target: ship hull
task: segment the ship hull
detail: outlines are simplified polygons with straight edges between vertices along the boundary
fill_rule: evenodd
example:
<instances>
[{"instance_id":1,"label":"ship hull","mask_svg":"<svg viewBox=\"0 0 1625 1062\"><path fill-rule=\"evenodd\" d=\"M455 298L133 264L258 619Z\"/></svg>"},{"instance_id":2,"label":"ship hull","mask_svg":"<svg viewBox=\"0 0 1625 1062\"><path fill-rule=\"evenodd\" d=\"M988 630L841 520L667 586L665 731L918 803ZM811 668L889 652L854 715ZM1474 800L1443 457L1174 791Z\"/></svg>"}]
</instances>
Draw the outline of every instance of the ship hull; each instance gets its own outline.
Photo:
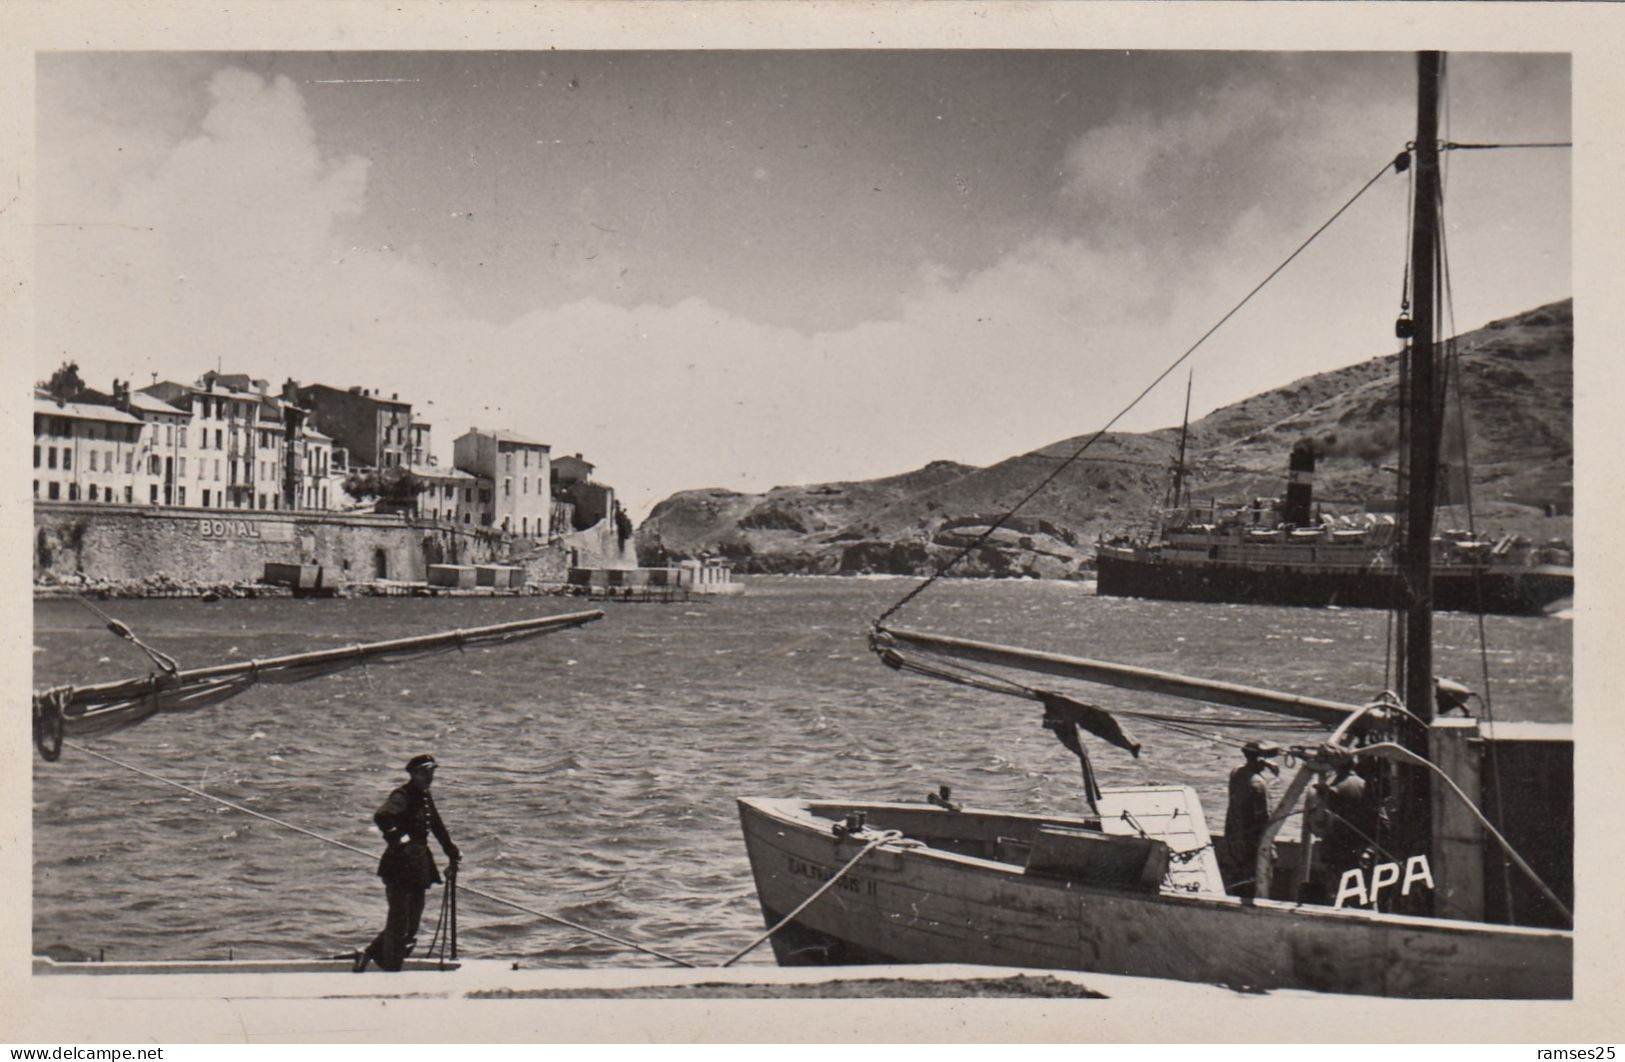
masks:
<instances>
[{"instance_id":1,"label":"ship hull","mask_svg":"<svg viewBox=\"0 0 1625 1062\"><path fill-rule=\"evenodd\" d=\"M1013 863L970 854L1033 832L1041 824L1068 824L1067 820L889 804L741 799L741 821L766 925L774 926L863 849L863 841L834 835L829 828L850 810L862 811L875 829L898 829L926 846L877 848L771 939L780 965L950 962L1073 970L1219 984L1247 990L1291 989L1416 998L1571 998L1573 937L1568 933L1344 910L1173 889L1138 891L1033 875Z\"/></svg>"},{"instance_id":2,"label":"ship hull","mask_svg":"<svg viewBox=\"0 0 1625 1062\"><path fill-rule=\"evenodd\" d=\"M1103 550L1097 555L1097 591L1099 595L1181 601L1323 607L1394 608L1400 588L1394 572L1366 569L1165 560L1128 556ZM1547 565L1506 571L1462 568L1434 570L1434 610L1538 616L1573 594L1572 572Z\"/></svg>"}]
</instances>

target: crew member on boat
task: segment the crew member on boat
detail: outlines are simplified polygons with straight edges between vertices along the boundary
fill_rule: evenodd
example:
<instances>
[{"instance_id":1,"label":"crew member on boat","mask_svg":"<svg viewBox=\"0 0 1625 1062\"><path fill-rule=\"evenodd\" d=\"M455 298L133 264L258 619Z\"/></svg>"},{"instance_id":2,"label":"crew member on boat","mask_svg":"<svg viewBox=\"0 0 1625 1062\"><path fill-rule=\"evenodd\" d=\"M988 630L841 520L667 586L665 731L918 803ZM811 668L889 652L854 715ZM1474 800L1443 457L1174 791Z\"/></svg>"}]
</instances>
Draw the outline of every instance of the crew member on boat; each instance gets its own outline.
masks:
<instances>
[{"instance_id":1,"label":"crew member on boat","mask_svg":"<svg viewBox=\"0 0 1625 1062\"><path fill-rule=\"evenodd\" d=\"M1261 841L1270 817L1269 781L1263 777L1265 771L1278 774L1279 768L1269 761L1279 753L1279 747L1252 741L1243 746L1245 762L1230 774L1224 840L1228 860L1235 876L1230 891L1237 896L1253 897L1255 889L1255 869Z\"/></svg>"},{"instance_id":2,"label":"crew member on boat","mask_svg":"<svg viewBox=\"0 0 1625 1062\"><path fill-rule=\"evenodd\" d=\"M385 927L357 959L354 970L361 973L374 960L382 970L399 971L413 948L424 908L426 889L443 881L426 843L431 832L449 860L446 876L454 882L461 854L441 819L430 791L437 766L434 756L425 754L412 757L405 766L410 781L394 790L374 815L374 822L384 835L386 847L376 871L385 884L388 912Z\"/></svg>"},{"instance_id":3,"label":"crew member on boat","mask_svg":"<svg viewBox=\"0 0 1625 1062\"><path fill-rule=\"evenodd\" d=\"M1320 838L1320 862L1328 879L1335 884L1344 871L1361 866L1361 859L1377 830L1377 807L1369 798L1367 781L1353 768L1352 760L1339 765L1332 779L1316 788L1316 812L1311 818L1315 831Z\"/></svg>"}]
</instances>

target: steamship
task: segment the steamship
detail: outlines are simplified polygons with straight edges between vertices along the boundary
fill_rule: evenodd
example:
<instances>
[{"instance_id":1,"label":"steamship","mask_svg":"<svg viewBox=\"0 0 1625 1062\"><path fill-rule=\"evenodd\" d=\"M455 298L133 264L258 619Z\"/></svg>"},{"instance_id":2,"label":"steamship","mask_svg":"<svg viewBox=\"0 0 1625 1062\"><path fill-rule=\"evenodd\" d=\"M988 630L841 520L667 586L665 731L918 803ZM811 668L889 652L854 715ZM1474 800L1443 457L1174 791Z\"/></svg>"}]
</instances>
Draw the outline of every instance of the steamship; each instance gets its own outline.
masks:
<instances>
[{"instance_id":1,"label":"steamship","mask_svg":"<svg viewBox=\"0 0 1625 1062\"><path fill-rule=\"evenodd\" d=\"M1179 506L1166 513L1160 530L1138 538L1126 535L1099 542L1096 551L1098 595L1185 601L1283 605L1391 608L1403 598L1394 521L1384 514L1334 517L1316 513L1313 493L1314 451L1307 445L1292 450L1284 499L1257 499L1246 505ZM1433 608L1441 610L1539 616L1573 595L1572 553L1565 549L1536 545L1516 535L1489 538L1468 532L1447 530L1432 538Z\"/></svg>"}]
</instances>

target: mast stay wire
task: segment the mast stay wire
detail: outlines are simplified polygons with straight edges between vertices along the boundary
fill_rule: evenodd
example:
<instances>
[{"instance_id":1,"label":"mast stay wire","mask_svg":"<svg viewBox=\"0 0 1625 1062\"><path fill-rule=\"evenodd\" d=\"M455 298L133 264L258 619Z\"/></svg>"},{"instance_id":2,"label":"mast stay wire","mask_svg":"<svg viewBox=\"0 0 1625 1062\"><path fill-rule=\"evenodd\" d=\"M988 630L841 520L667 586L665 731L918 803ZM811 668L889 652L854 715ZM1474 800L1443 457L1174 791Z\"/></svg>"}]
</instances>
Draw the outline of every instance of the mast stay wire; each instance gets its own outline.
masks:
<instances>
[{"instance_id":1,"label":"mast stay wire","mask_svg":"<svg viewBox=\"0 0 1625 1062\"><path fill-rule=\"evenodd\" d=\"M1022 497L992 525L966 545L945 564L883 612L873 623L876 628L980 547L1010 519L1143 400L1294 260L1388 172L1399 164L1399 159L1409 160L1409 152L1401 152L1396 158L1388 161L1306 239L1175 360L1170 363L1141 391L1103 426L1088 437L1076 450Z\"/></svg>"},{"instance_id":2,"label":"mast stay wire","mask_svg":"<svg viewBox=\"0 0 1625 1062\"><path fill-rule=\"evenodd\" d=\"M373 859L374 853L343 841L327 836L174 780L71 741L63 743L85 754L237 811L345 850ZM684 967L695 968L697 964L552 914L535 909L458 882L454 878L448 885L495 903L529 914L542 919Z\"/></svg>"},{"instance_id":3,"label":"mast stay wire","mask_svg":"<svg viewBox=\"0 0 1625 1062\"><path fill-rule=\"evenodd\" d=\"M1456 403L1455 423L1461 463L1459 478L1463 489L1469 533L1475 541L1477 536L1475 505L1473 500L1466 418L1465 377L1461 364L1454 310L1453 290L1446 239L1446 227L1441 224L1439 238L1443 309L1449 324L1449 338L1446 342L1446 371L1454 378ZM1495 721L1491 690L1491 679L1481 573L1474 571L1474 588L1477 607L1475 611L1482 690L1480 698L1486 722L1493 726ZM1489 741L1488 748L1491 776L1495 779L1494 796L1496 823L1505 823L1505 813L1497 742ZM1511 861L1504 852L1498 852L1508 918L1516 925L1515 900L1511 885ZM1443 216L1443 186L1441 182L1439 215ZM1449 416L1446 408L1441 410L1441 420Z\"/></svg>"}]
</instances>

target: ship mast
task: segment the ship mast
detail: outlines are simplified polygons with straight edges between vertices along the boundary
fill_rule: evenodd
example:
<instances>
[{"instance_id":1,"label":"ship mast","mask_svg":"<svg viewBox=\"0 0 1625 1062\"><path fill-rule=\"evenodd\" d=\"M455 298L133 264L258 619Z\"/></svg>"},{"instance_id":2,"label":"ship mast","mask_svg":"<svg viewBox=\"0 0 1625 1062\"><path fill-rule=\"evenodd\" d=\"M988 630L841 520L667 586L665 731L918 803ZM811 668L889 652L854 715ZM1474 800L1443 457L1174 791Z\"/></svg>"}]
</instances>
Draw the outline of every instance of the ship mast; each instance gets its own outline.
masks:
<instances>
[{"instance_id":1,"label":"ship mast","mask_svg":"<svg viewBox=\"0 0 1625 1062\"><path fill-rule=\"evenodd\" d=\"M1176 466L1172 487L1172 503L1168 508L1179 509L1184 506L1184 488L1185 462L1188 432L1190 403L1194 372L1192 370L1187 379L1187 390Z\"/></svg>"},{"instance_id":2,"label":"ship mast","mask_svg":"<svg viewBox=\"0 0 1625 1062\"><path fill-rule=\"evenodd\" d=\"M1438 325L1436 312L1441 193L1438 124L1439 88L1443 58L1440 52L1422 52L1417 55L1418 85L1417 129L1413 149L1416 187L1414 199L1412 252L1410 261L1412 322L1400 414L1406 465L1401 566L1405 637L1400 661L1405 707L1424 723L1431 724L1434 716L1434 687L1431 634L1433 605L1431 559L1438 456L1438 401L1434 357ZM1412 854L1428 851L1431 837L1430 783L1424 772L1409 768L1398 778L1400 836L1394 840ZM1428 756L1428 732L1423 728L1406 726L1404 744L1419 755Z\"/></svg>"}]
</instances>

